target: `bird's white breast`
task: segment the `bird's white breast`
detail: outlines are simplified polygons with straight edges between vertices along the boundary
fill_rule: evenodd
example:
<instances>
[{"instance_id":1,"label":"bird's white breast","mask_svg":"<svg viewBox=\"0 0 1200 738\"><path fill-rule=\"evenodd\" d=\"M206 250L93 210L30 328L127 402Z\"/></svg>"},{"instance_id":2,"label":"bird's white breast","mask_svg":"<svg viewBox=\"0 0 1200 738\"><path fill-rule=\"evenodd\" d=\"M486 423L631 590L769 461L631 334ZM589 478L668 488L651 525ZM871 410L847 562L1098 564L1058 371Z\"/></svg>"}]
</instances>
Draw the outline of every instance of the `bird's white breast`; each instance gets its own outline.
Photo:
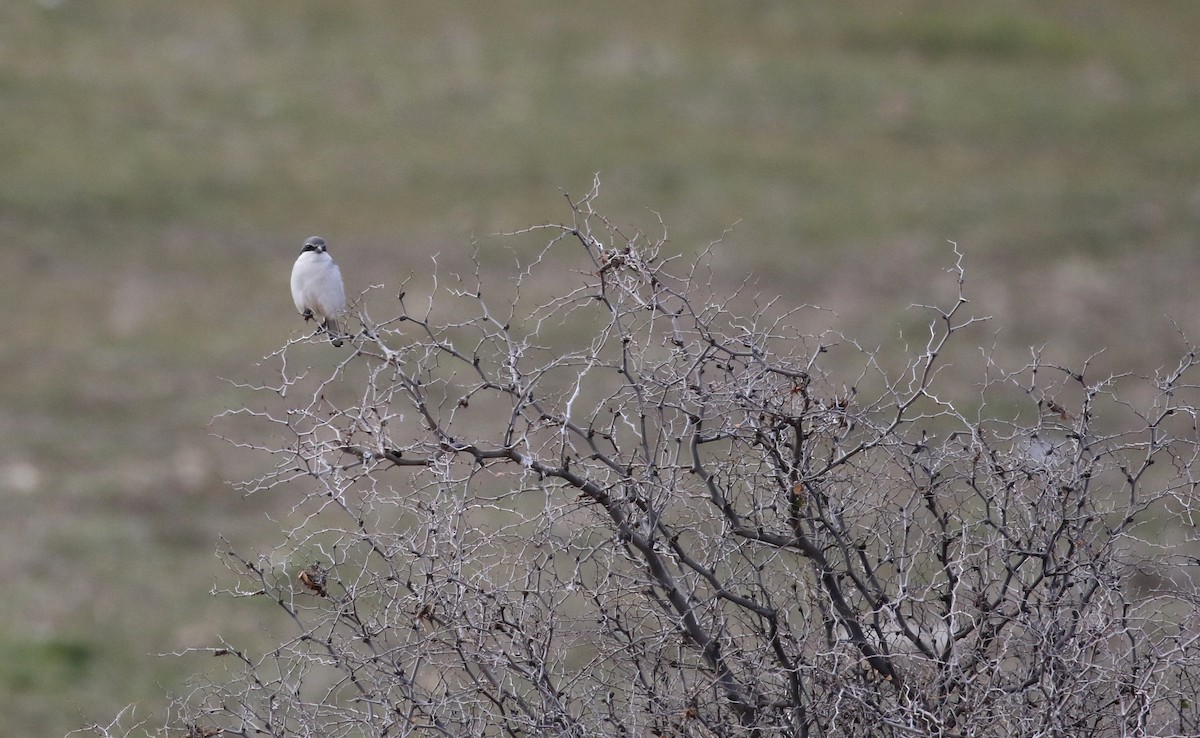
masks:
<instances>
[{"instance_id":1,"label":"bird's white breast","mask_svg":"<svg viewBox=\"0 0 1200 738\"><path fill-rule=\"evenodd\" d=\"M291 278L291 286L293 297L297 310L302 313L307 309L319 316L338 316L344 311L345 302L343 285L339 269L328 254L311 251L307 251L300 254L293 267Z\"/></svg>"}]
</instances>

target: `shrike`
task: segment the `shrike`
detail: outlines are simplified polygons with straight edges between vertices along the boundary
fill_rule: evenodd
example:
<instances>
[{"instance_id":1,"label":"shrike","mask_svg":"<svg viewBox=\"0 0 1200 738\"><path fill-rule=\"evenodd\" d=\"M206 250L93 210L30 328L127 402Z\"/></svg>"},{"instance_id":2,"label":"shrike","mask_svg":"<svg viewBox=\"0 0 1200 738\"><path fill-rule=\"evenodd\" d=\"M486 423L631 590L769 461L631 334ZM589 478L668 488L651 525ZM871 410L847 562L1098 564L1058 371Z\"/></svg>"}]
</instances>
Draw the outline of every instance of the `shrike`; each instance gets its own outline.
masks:
<instances>
[{"instance_id":1,"label":"shrike","mask_svg":"<svg viewBox=\"0 0 1200 738\"><path fill-rule=\"evenodd\" d=\"M337 320L345 313L344 287L340 271L328 253L326 243L322 238L314 236L306 239L301 253L294 264L291 275L291 290L295 305L305 320L316 319L328 334L333 345L339 348L343 343Z\"/></svg>"}]
</instances>

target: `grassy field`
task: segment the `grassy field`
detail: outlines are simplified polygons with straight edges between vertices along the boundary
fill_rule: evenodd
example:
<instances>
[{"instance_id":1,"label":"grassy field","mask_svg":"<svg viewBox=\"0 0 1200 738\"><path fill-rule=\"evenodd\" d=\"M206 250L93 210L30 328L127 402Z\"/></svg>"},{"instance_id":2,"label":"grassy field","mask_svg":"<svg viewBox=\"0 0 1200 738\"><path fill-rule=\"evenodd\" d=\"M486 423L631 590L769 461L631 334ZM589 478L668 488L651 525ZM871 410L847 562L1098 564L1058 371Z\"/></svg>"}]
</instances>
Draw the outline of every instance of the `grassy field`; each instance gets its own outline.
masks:
<instances>
[{"instance_id":1,"label":"grassy field","mask_svg":"<svg viewBox=\"0 0 1200 738\"><path fill-rule=\"evenodd\" d=\"M288 506L284 498L242 498L224 483L250 475L261 462L210 438L209 418L242 399L221 379L253 376L255 361L302 328L287 293L286 274L304 237L317 233L329 239L351 291L428 274L434 253L445 269L462 266L477 248L485 268L504 263L540 242L491 234L569 216L559 191L581 194L601 172L603 211L619 223L654 233L660 213L676 250L693 254L737 223L718 253L717 266L732 285L751 272L761 292L830 308L819 319L872 343L917 326L909 304L948 294L952 240L965 252L972 306L997 318L985 339L1016 363L1038 344L1068 364L1105 347L1101 369L1152 372L1182 350L1169 317L1193 338L1200 335L1200 50L1200 4L1193 2L730 2L591 3L196 2L13 0L0 7L0 294L7 317L1 339L0 554L8 584L0 606L0 707L5 735L52 736L111 716L131 702L147 717L208 662L157 656L222 638L254 638L271 617L265 609L208 596L224 570L212 552L222 535L249 551L269 551L280 534L267 515Z\"/></svg>"}]
</instances>

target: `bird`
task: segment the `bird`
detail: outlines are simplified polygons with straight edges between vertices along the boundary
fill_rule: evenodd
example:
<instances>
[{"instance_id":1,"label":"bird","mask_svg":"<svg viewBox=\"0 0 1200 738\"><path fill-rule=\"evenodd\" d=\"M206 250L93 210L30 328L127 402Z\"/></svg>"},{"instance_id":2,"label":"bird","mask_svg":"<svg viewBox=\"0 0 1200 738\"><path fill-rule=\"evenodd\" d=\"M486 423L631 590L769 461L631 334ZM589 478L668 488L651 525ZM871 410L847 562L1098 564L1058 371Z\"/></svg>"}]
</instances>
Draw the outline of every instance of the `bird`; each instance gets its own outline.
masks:
<instances>
[{"instance_id":1,"label":"bird","mask_svg":"<svg viewBox=\"0 0 1200 738\"><path fill-rule=\"evenodd\" d=\"M326 242L320 236L306 238L301 252L294 265L291 274L291 290L296 308L306 321L312 319L319 321L322 329L328 332L332 344L339 348L343 343L338 321L345 311L345 301L343 281L338 267L329 254Z\"/></svg>"}]
</instances>

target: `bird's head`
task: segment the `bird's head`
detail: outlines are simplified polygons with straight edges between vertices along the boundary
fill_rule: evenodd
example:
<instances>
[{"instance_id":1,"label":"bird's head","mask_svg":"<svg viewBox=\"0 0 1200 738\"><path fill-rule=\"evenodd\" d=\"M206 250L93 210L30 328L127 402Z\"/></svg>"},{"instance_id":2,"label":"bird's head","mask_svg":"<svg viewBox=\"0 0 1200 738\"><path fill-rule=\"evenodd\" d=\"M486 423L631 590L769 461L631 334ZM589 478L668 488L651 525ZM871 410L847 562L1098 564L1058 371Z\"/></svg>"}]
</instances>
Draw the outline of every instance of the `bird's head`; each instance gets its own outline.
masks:
<instances>
[{"instance_id":1,"label":"bird's head","mask_svg":"<svg viewBox=\"0 0 1200 738\"><path fill-rule=\"evenodd\" d=\"M308 238L305 242L301 252L308 252L325 253L327 250L327 246L323 238L315 236Z\"/></svg>"}]
</instances>

